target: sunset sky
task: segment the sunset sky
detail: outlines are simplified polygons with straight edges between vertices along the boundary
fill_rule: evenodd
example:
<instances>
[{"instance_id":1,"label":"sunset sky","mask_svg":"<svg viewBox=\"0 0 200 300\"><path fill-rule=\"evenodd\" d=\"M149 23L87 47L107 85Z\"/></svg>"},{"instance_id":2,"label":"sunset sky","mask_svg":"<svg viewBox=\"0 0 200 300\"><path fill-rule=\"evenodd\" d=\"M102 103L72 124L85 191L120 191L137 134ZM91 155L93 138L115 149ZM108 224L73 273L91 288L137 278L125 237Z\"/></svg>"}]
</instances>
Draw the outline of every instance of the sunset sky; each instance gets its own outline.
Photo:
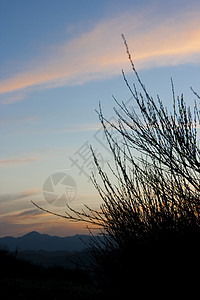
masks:
<instances>
[{"instance_id":1,"label":"sunset sky","mask_svg":"<svg viewBox=\"0 0 200 300\"><path fill-rule=\"evenodd\" d=\"M31 200L49 210L64 214L67 209L64 205L59 207L47 202L42 191L51 187L46 183L53 178L58 180L59 174L65 174L69 184L69 176L74 180L77 190L70 205L76 209L82 209L84 204L98 209L101 201L89 178L91 170L96 171L88 148L91 143L102 162L102 167L112 160L111 154L106 147L102 130L96 111L100 100L106 117L114 118L113 108L115 105L112 94L120 101L129 101L130 105L135 105L122 77L121 70L123 68L131 83L135 81L122 39L121 34L125 35L136 67L147 89L154 95L159 94L165 105L169 107L172 102L170 77L173 78L177 94L183 93L187 102L193 104L194 96L189 87L200 93L200 0L103 0L99 1L93 0L17 0L0 0L0 149L0 236L20 236L33 230L54 235L64 236L88 232L82 224L70 222L47 214L34 207ZM55 186L57 195L62 195L62 186Z\"/></svg>"}]
</instances>

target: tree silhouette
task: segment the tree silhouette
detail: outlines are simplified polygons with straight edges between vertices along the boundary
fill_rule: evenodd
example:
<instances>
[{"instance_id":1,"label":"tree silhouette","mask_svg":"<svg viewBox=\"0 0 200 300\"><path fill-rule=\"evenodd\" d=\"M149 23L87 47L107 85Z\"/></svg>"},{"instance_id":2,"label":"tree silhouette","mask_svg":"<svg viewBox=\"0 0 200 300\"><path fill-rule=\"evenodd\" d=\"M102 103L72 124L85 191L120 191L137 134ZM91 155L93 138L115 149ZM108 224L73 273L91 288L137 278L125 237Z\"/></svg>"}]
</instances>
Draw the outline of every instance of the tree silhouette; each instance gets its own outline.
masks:
<instances>
[{"instance_id":1,"label":"tree silhouette","mask_svg":"<svg viewBox=\"0 0 200 300\"><path fill-rule=\"evenodd\" d=\"M195 275L199 265L200 207L200 150L198 146L198 136L197 132L200 121L199 111L195 101L193 111L184 101L183 95L176 97L173 82L171 80L173 112L168 112L158 95L156 100L149 94L136 70L124 36L122 35L131 66L136 78L136 84L131 85L122 70L123 78L140 111L140 116L136 110L128 108L124 102L119 103L115 98L116 107L114 111L118 120L117 124L105 118L100 104L97 112L104 131L105 135L115 163L109 166L112 177L102 169L94 152L91 148L100 179L99 180L92 174L92 180L103 202L98 211L86 206L84 211L76 211L69 207L70 211L61 217L77 221L82 221L97 225L103 238L94 236L90 245L90 253L95 259L95 269L102 284L113 293L114 290L118 294L133 290L140 292L145 285L149 295L151 287L165 288L166 292L175 288L177 280L188 284L195 280ZM110 127L117 131L121 137L121 141L115 139L111 132ZM192 90L193 94L199 99L198 94Z\"/></svg>"}]
</instances>

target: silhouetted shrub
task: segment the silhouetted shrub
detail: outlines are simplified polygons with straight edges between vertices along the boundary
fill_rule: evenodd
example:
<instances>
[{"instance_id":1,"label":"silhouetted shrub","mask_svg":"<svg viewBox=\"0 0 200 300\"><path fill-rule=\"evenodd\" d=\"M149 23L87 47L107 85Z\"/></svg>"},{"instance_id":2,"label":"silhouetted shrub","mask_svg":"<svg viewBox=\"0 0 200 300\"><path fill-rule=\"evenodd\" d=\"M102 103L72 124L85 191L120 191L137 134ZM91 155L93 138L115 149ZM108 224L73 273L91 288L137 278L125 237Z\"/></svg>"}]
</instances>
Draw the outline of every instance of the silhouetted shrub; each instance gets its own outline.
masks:
<instances>
[{"instance_id":1,"label":"silhouetted shrub","mask_svg":"<svg viewBox=\"0 0 200 300\"><path fill-rule=\"evenodd\" d=\"M128 108L125 103L116 101L117 108L113 108L119 123L112 122L105 118L100 105L98 113L109 146L113 156L113 166L109 165L109 173L102 169L94 152L91 148L100 179L92 175L93 182L103 201L99 210L94 210L87 206L85 211L76 211L71 208L71 213L67 213L64 217L68 219L87 222L99 226L103 240L93 236L93 241L90 245L90 253L95 259L95 270L98 281L108 292L118 295L132 292L155 296L160 290L164 291L165 295L179 289L179 284L185 287L189 285L191 291L199 265L200 209L200 150L198 146L197 121L200 125L200 114L195 102L193 111L184 101L183 95L176 98L172 81L172 100L173 108L170 114L158 96L156 101L148 92L141 80L134 66L126 41L123 35L124 42L131 65L138 84L130 85L123 71L122 72L125 82L140 112L140 116L134 108ZM112 134L114 129L122 139L116 139ZM199 98L198 94L193 91L195 95Z\"/></svg>"}]
</instances>

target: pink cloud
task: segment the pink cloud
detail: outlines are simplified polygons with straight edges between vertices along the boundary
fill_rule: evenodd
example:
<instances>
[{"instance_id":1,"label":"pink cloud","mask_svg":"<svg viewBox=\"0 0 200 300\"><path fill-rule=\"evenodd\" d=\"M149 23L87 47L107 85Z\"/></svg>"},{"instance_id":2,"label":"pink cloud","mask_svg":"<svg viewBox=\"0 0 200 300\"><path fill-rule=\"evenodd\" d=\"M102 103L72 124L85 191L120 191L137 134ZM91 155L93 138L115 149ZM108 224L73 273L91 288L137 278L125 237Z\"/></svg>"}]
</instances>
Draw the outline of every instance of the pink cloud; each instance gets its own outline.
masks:
<instances>
[{"instance_id":1,"label":"pink cloud","mask_svg":"<svg viewBox=\"0 0 200 300\"><path fill-rule=\"evenodd\" d=\"M128 67L128 61L126 52L119 34L124 33L127 38L130 49L137 68L148 68L157 65L157 66L176 65L187 62L200 63L200 20L198 11L192 11L188 13L178 11L172 16L168 16L162 19L156 17L156 12L146 7L146 11L132 13L128 13L99 22L91 31L84 33L77 38L66 42L55 47L51 54L31 63L28 71L23 71L8 78L0 81L0 85L1 103L9 103L21 100L29 90L70 85L82 84L88 81L111 77L120 73L120 69Z\"/></svg>"},{"instance_id":2,"label":"pink cloud","mask_svg":"<svg viewBox=\"0 0 200 300\"><path fill-rule=\"evenodd\" d=\"M24 163L27 163L37 161L37 158L33 157L28 157L30 158L22 158L6 159L1 159L0 162L0 167L3 166L1 167L12 165Z\"/></svg>"}]
</instances>

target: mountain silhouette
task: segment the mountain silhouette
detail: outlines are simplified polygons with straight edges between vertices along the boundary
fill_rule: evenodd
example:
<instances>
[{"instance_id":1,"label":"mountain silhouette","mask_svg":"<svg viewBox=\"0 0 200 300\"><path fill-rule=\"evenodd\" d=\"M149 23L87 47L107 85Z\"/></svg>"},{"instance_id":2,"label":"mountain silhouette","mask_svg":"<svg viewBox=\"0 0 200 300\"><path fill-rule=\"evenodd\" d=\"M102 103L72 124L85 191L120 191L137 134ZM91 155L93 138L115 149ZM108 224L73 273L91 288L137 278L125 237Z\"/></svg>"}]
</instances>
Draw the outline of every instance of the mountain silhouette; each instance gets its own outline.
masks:
<instances>
[{"instance_id":1,"label":"mountain silhouette","mask_svg":"<svg viewBox=\"0 0 200 300\"><path fill-rule=\"evenodd\" d=\"M53 236L46 234L41 234L35 231L33 231L21 237L17 237L17 238L9 236L0 238L0 246L1 248L7 246L10 251L19 250L19 251L30 250L39 251L37 250L54 251L81 251L85 249L86 247L86 243L89 241L90 237L89 235L78 235L63 237Z\"/></svg>"}]
</instances>

